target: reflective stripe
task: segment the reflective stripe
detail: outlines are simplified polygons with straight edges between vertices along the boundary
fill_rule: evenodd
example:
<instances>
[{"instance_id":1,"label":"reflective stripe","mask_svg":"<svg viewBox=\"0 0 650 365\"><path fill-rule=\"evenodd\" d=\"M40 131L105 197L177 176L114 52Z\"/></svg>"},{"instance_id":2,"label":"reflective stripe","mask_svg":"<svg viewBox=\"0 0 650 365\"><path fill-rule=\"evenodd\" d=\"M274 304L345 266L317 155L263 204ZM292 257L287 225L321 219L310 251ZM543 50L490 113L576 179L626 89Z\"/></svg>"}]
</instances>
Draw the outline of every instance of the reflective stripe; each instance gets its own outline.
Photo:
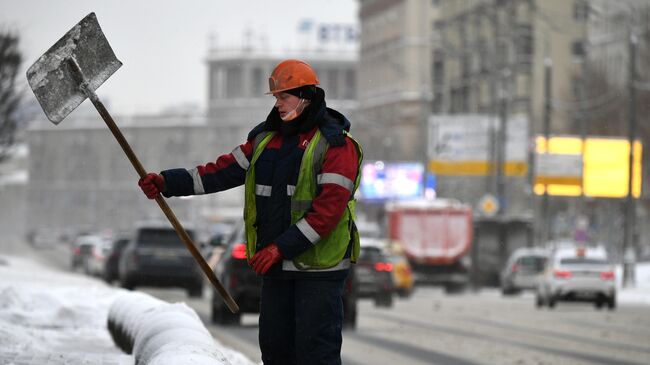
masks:
<instances>
[{"instance_id":1,"label":"reflective stripe","mask_svg":"<svg viewBox=\"0 0 650 365\"><path fill-rule=\"evenodd\" d=\"M305 237L313 244L316 242L321 238L319 234L311 227L307 221L303 218L296 223L296 226Z\"/></svg>"},{"instance_id":2,"label":"reflective stripe","mask_svg":"<svg viewBox=\"0 0 650 365\"><path fill-rule=\"evenodd\" d=\"M197 168L194 168L186 171L191 175L193 182L194 195L200 195L205 194L205 191L202 182L201 177Z\"/></svg>"},{"instance_id":3,"label":"reflective stripe","mask_svg":"<svg viewBox=\"0 0 650 365\"><path fill-rule=\"evenodd\" d=\"M301 211L308 210L311 208L312 202L311 200L292 200L291 203L291 210L294 211Z\"/></svg>"},{"instance_id":4,"label":"reflective stripe","mask_svg":"<svg viewBox=\"0 0 650 365\"><path fill-rule=\"evenodd\" d=\"M311 268L301 269L296 266L293 261L289 260L283 260L282 267L283 271L309 271L320 272L335 271L340 270L349 269L351 265L350 259L346 258L333 267L322 269L315 268Z\"/></svg>"},{"instance_id":5,"label":"reflective stripe","mask_svg":"<svg viewBox=\"0 0 650 365\"><path fill-rule=\"evenodd\" d=\"M263 185L257 184L255 186L255 194L259 196L261 196L270 197L272 192L272 187L267 185Z\"/></svg>"},{"instance_id":6,"label":"reflective stripe","mask_svg":"<svg viewBox=\"0 0 650 365\"><path fill-rule=\"evenodd\" d=\"M243 169L246 170L249 168L250 164L243 151L240 146L238 146L231 152L239 166Z\"/></svg>"},{"instance_id":7,"label":"reflective stripe","mask_svg":"<svg viewBox=\"0 0 650 365\"><path fill-rule=\"evenodd\" d=\"M296 186L294 185L287 185L287 195L289 196L293 196L294 192L295 194Z\"/></svg>"},{"instance_id":8,"label":"reflective stripe","mask_svg":"<svg viewBox=\"0 0 650 365\"><path fill-rule=\"evenodd\" d=\"M317 181L320 186L320 184L331 183L336 184L345 188L349 191L352 192L354 188L354 182L346 177L342 175L334 173L324 173L317 176Z\"/></svg>"}]
</instances>

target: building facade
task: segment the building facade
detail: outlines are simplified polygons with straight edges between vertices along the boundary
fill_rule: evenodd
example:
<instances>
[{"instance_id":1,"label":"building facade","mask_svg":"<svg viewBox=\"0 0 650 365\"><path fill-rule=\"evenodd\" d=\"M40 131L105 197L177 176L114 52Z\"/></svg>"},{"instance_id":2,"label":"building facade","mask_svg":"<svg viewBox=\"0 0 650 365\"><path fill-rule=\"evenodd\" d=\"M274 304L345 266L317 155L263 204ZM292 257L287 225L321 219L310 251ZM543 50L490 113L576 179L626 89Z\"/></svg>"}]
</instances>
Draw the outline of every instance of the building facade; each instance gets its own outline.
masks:
<instances>
[{"instance_id":1,"label":"building facade","mask_svg":"<svg viewBox=\"0 0 650 365\"><path fill-rule=\"evenodd\" d=\"M415 161L421 162L425 159L426 132L426 123L431 110L431 25L437 15L438 1L404 0L360 0L359 16L361 28L358 81L359 115L357 119L363 127L363 133L356 136L365 147L365 155L368 160Z\"/></svg>"},{"instance_id":2,"label":"building facade","mask_svg":"<svg viewBox=\"0 0 650 365\"><path fill-rule=\"evenodd\" d=\"M545 101L544 82L545 63L552 63L552 83L551 95L554 100L575 100L575 78L579 76L586 52L587 26L589 3L584 0L565 1L561 0L536 1L532 0L474 0L470 1L441 1L439 19L433 26L436 35L433 54L434 113L483 113L498 114L500 100L507 99L507 114L523 114L530 118L533 134L542 133ZM556 110L551 121L552 133L568 133L570 125L570 117Z\"/></svg>"}]
</instances>

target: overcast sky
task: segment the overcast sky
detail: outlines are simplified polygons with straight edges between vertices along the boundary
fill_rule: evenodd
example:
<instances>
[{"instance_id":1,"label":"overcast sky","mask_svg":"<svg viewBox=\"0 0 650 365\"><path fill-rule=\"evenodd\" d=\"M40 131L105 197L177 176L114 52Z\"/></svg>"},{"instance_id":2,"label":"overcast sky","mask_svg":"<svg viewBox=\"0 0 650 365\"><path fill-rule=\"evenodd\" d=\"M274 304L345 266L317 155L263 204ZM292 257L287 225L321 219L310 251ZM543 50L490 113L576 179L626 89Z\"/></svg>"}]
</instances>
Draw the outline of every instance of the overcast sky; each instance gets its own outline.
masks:
<instances>
[{"instance_id":1,"label":"overcast sky","mask_svg":"<svg viewBox=\"0 0 650 365\"><path fill-rule=\"evenodd\" d=\"M97 92L113 114L151 113L176 105L189 103L205 107L207 85L205 60L211 38L220 47L241 47L245 29L252 29L255 40L264 34L270 47L275 50L294 49L306 38L296 35L300 22L307 19L319 24L357 24L358 0L246 0L242 1L196 0L187 1L161 0L115 1L83 0L0 0L0 31L10 30L18 33L24 58L23 70L27 69L34 61L88 13L95 12L102 28L116 55L124 65ZM23 71L20 81L27 87Z\"/></svg>"}]
</instances>

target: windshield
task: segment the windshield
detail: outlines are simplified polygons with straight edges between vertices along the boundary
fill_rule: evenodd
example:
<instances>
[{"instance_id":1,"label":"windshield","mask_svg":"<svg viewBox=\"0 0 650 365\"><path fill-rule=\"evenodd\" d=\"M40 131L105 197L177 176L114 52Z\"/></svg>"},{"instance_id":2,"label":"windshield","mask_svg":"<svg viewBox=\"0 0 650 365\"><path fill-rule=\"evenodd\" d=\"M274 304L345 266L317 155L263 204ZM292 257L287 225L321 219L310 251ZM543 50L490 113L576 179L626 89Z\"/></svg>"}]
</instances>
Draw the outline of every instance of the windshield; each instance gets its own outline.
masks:
<instances>
[{"instance_id":1,"label":"windshield","mask_svg":"<svg viewBox=\"0 0 650 365\"><path fill-rule=\"evenodd\" d=\"M539 271L543 270L546 259L541 256L529 256L527 257L522 257L518 260L518 264L522 267L529 270L535 271Z\"/></svg>"},{"instance_id":2,"label":"windshield","mask_svg":"<svg viewBox=\"0 0 650 365\"><path fill-rule=\"evenodd\" d=\"M173 247L183 247L183 244L177 233L174 230L162 228L146 228L139 231L137 241L139 246ZM187 232L190 237L193 238L193 232L189 230Z\"/></svg>"},{"instance_id":3,"label":"windshield","mask_svg":"<svg viewBox=\"0 0 650 365\"><path fill-rule=\"evenodd\" d=\"M607 261L603 259L593 258L579 258L575 257L577 258L565 258L560 260L560 264L563 265L607 265L608 263Z\"/></svg>"}]
</instances>

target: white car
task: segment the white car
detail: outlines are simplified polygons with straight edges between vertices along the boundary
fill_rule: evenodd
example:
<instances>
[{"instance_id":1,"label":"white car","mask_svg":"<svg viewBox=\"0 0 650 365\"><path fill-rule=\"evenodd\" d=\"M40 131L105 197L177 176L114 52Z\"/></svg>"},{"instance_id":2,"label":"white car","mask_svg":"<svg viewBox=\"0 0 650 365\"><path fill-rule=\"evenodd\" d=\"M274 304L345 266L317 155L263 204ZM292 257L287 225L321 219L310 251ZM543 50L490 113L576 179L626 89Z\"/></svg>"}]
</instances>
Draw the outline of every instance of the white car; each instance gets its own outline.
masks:
<instances>
[{"instance_id":1,"label":"white car","mask_svg":"<svg viewBox=\"0 0 650 365\"><path fill-rule=\"evenodd\" d=\"M81 259L81 266L85 274L96 276L99 276L103 275L105 262L112 243L108 239L98 235L85 235L77 238L74 246L79 248ZM75 248L75 253L78 251Z\"/></svg>"},{"instance_id":2,"label":"white car","mask_svg":"<svg viewBox=\"0 0 650 365\"><path fill-rule=\"evenodd\" d=\"M518 293L523 290L535 290L538 284L539 276L543 271L549 254L546 249L537 247L523 247L515 250L510 256L500 274L501 291L503 295L510 295Z\"/></svg>"},{"instance_id":3,"label":"white car","mask_svg":"<svg viewBox=\"0 0 650 365\"><path fill-rule=\"evenodd\" d=\"M599 309L606 305L612 311L616 306L615 269L608 259L605 249L601 247L585 247L580 245L573 247L563 247L552 251L544 271L539 281L536 292L536 304L538 308L547 305L553 309L558 301L565 301L592 302Z\"/></svg>"}]
</instances>

